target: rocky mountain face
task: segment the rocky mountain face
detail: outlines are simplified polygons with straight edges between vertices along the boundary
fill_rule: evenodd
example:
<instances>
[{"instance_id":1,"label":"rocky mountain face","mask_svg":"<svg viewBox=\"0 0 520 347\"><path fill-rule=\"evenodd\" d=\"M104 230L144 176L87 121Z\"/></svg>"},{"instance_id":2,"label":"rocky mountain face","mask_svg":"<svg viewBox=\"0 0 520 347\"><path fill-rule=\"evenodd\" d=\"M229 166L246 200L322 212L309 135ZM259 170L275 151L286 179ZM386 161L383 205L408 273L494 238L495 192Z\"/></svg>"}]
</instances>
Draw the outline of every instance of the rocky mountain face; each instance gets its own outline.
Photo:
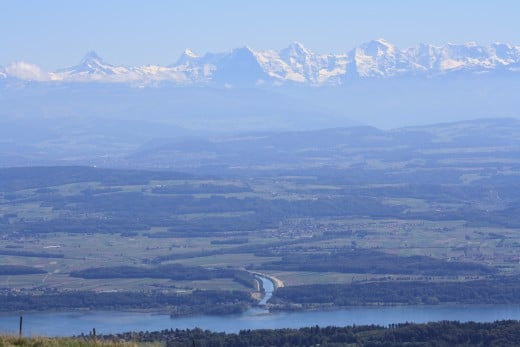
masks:
<instances>
[{"instance_id":1,"label":"rocky mountain face","mask_svg":"<svg viewBox=\"0 0 520 347\"><path fill-rule=\"evenodd\" d=\"M382 39L377 39L363 44L343 54L316 54L296 41L282 50L256 51L248 47L239 48L223 53L209 53L198 55L187 49L174 64L167 66L150 65L130 67L113 65L106 62L94 52L88 52L78 65L52 72L43 72L35 65L24 63L16 63L0 69L0 78L34 81L89 82L129 83L141 86L160 83L171 83L181 85L199 85L248 86L289 84L294 85L342 85L353 79L412 77L435 78L464 74L474 75L496 73L514 74L520 72L520 46L504 43L496 43L489 46L481 46L471 42L463 44L447 44L443 46L421 44L405 49L401 49Z\"/></svg>"}]
</instances>

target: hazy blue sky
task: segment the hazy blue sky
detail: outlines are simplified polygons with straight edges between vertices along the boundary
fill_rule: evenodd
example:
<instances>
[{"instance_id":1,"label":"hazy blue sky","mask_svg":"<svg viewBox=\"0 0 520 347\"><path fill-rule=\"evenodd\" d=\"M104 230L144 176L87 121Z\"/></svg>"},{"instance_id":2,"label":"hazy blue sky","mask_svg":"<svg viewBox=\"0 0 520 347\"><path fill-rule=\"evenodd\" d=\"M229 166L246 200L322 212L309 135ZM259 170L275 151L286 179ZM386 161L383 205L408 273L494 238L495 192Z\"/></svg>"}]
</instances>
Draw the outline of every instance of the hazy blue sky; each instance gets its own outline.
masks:
<instances>
[{"instance_id":1,"label":"hazy blue sky","mask_svg":"<svg viewBox=\"0 0 520 347\"><path fill-rule=\"evenodd\" d=\"M199 54L208 51L223 51L246 45L256 49L283 48L293 41L299 41L314 51L322 53L344 53L364 41L382 37L403 48L419 42L439 44L471 41L486 44L499 40L520 44L520 1L512 0L474 1L439 0L429 1L321 0L317 1L293 0L209 0L169 1L96 0L84 1L62 0L0 0L0 66L21 60L39 65L47 71L76 64L87 50L94 50L111 63L128 65L173 63L187 46Z\"/></svg>"}]
</instances>

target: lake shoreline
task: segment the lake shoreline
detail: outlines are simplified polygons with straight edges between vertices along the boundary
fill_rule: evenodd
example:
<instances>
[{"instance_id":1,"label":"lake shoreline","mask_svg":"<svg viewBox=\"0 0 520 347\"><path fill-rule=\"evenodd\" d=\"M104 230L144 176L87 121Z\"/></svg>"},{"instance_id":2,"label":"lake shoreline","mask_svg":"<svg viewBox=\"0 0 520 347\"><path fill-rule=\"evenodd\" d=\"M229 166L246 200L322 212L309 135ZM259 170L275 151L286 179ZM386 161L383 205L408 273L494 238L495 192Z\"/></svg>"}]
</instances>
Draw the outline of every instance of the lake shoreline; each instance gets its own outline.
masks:
<instances>
[{"instance_id":1,"label":"lake shoreline","mask_svg":"<svg viewBox=\"0 0 520 347\"><path fill-rule=\"evenodd\" d=\"M223 315L218 316L198 315L182 317L172 317L168 314L162 314L157 311L143 312L85 310L81 311L23 313L24 321L24 334L30 335L61 336L76 336L86 334L94 328L101 334L114 334L132 331L159 331L167 329L193 329L197 328L218 332L236 333L242 330L293 328L316 326L378 325L383 326L401 323L423 323L440 321L479 322L492 322L498 320L520 320L520 305L406 305L408 306L371 306L287 312L270 312L260 307L253 307L241 314ZM0 314L0 325L4 332L16 333L20 314Z\"/></svg>"},{"instance_id":2,"label":"lake shoreline","mask_svg":"<svg viewBox=\"0 0 520 347\"><path fill-rule=\"evenodd\" d=\"M436 308L434 307L459 308L486 307L515 306L520 306L517 304L512 305L507 303L495 304L470 304L448 303L443 303L439 304L371 304L363 305L333 306L327 305L312 307L303 307L297 310L285 309L273 309L273 307L267 308L261 305L253 305L243 312L261 309L269 314L299 312L325 312L342 310L361 309L396 308ZM117 309L113 310L105 309L83 309L54 310L41 310L19 311L0 311L0 317L4 316L40 314L50 314L52 313L67 314L102 312L132 313L156 315L169 315L172 313L168 310L148 309ZM199 313L176 316L172 314L172 318L177 318L199 316L219 317L234 316L238 314L216 314L216 315Z\"/></svg>"},{"instance_id":3,"label":"lake shoreline","mask_svg":"<svg viewBox=\"0 0 520 347\"><path fill-rule=\"evenodd\" d=\"M246 309L241 314L256 310L262 310L267 315L282 313L305 312L318 312L345 311L357 309L402 308L434 308L438 307L443 308L485 308L505 306L520 306L520 305L512 305L507 303L491 304L474 304L452 303L428 304L383 303L379 304L353 305L344 306L318 305L310 307L277 308L269 304L265 305L253 305ZM189 314L184 314L174 315L171 311L152 308L148 309L117 309L111 310L107 309L85 308L76 308L78 309L56 310L40 310L18 311L0 311L0 317L5 316L41 314L50 314L54 313L61 314L94 313L104 312L109 313L114 312L118 313L141 314L146 314L159 316L168 315L172 318L180 318L201 316L218 317L236 316L236 313L224 314L208 314L201 312Z\"/></svg>"}]
</instances>

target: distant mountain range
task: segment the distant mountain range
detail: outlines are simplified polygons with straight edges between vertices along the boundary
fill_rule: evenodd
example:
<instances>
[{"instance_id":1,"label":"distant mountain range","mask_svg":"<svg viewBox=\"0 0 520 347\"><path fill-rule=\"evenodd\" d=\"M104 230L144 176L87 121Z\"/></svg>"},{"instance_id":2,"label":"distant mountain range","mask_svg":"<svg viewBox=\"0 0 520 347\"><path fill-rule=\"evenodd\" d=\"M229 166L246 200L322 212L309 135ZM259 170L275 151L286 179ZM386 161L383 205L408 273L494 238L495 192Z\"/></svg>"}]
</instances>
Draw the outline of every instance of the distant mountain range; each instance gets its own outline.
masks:
<instances>
[{"instance_id":1,"label":"distant mountain range","mask_svg":"<svg viewBox=\"0 0 520 347\"><path fill-rule=\"evenodd\" d=\"M106 62L94 52L88 52L78 65L51 72L42 71L38 66L23 62L14 63L0 68L0 80L8 81L75 82L94 82L127 83L138 86L153 85L160 83L170 83L176 85L220 85L224 86L295 85L339 85L346 84L353 79L363 79L409 77L439 78L464 74L472 75L498 73L515 74L520 72L520 46L504 43L495 43L489 46L481 46L474 43L437 45L421 44L404 49L399 49L383 39L377 39L363 44L343 54L317 54L297 42L281 50L256 51L248 47L238 48L229 52L198 55L187 49L174 64L167 66L149 65L132 67L112 65Z\"/></svg>"}]
</instances>

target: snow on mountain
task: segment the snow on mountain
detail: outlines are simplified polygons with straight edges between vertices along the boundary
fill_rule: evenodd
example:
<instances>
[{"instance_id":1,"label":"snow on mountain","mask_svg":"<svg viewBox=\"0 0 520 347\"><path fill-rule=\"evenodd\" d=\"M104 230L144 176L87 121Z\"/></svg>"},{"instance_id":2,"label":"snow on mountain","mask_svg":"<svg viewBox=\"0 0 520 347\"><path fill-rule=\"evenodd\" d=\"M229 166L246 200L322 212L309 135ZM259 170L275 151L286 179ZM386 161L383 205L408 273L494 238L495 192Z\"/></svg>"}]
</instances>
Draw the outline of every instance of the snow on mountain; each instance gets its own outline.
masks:
<instances>
[{"instance_id":1,"label":"snow on mountain","mask_svg":"<svg viewBox=\"0 0 520 347\"><path fill-rule=\"evenodd\" d=\"M305 82L305 77L297 73L292 70L291 66L281 59L278 52L273 50L266 51L255 52L255 56L258 62L261 67L273 80L281 81Z\"/></svg>"},{"instance_id":2,"label":"snow on mountain","mask_svg":"<svg viewBox=\"0 0 520 347\"><path fill-rule=\"evenodd\" d=\"M297 81L300 82L310 81L315 82L317 75L317 71L319 67L319 63L317 61L317 56L298 42L295 42L286 48L281 50L279 54L280 59L287 64L294 75L299 77Z\"/></svg>"},{"instance_id":3,"label":"snow on mountain","mask_svg":"<svg viewBox=\"0 0 520 347\"><path fill-rule=\"evenodd\" d=\"M199 56L189 49L185 49L183 53L179 58L176 63L169 66L169 68L175 69L179 72L182 72L189 81L196 83L206 83L210 81L213 74L216 69L216 65L220 59L221 59L227 54L219 53L208 53L203 56Z\"/></svg>"},{"instance_id":4,"label":"snow on mountain","mask_svg":"<svg viewBox=\"0 0 520 347\"><path fill-rule=\"evenodd\" d=\"M449 44L443 47L440 52L439 70L443 71L458 70L462 69L467 70L474 70L489 69L494 67L492 59L493 56L487 48L479 46L475 42L471 42L466 44L460 45Z\"/></svg>"},{"instance_id":5,"label":"snow on mountain","mask_svg":"<svg viewBox=\"0 0 520 347\"><path fill-rule=\"evenodd\" d=\"M67 80L69 79L74 80L101 80L108 77L125 74L128 74L129 69L121 66L115 66L107 63L93 51L89 51L84 57L79 64L71 67L59 70L52 74L54 80Z\"/></svg>"},{"instance_id":6,"label":"snow on mountain","mask_svg":"<svg viewBox=\"0 0 520 347\"><path fill-rule=\"evenodd\" d=\"M501 69L505 69L511 72L520 72L520 46L514 46L510 44L504 43L495 43L491 45L490 50L493 52L494 56L493 58L495 62Z\"/></svg>"},{"instance_id":7,"label":"snow on mountain","mask_svg":"<svg viewBox=\"0 0 520 347\"><path fill-rule=\"evenodd\" d=\"M143 66L131 68L128 74L122 76L122 80L130 81L141 82L140 84L149 84L155 82L167 81L186 84L192 81L183 70L175 67L167 67L155 65L147 65Z\"/></svg>"},{"instance_id":8,"label":"snow on mountain","mask_svg":"<svg viewBox=\"0 0 520 347\"><path fill-rule=\"evenodd\" d=\"M400 57L400 52L392 45L383 39L378 39L363 44L353 50L350 54L355 65L358 76L363 77L385 77L396 75L397 63Z\"/></svg>"},{"instance_id":9,"label":"snow on mountain","mask_svg":"<svg viewBox=\"0 0 520 347\"><path fill-rule=\"evenodd\" d=\"M168 67L153 65L134 67L117 66L107 63L100 57L95 52L91 51L86 54L79 64L71 67L59 70L50 74L51 80L60 81L85 82L144 82L163 81L186 82L189 80L182 70L174 67Z\"/></svg>"},{"instance_id":10,"label":"snow on mountain","mask_svg":"<svg viewBox=\"0 0 520 347\"><path fill-rule=\"evenodd\" d=\"M408 58L408 68L411 73L418 74L426 74L431 71L437 70L437 64L439 60L440 48L429 44L420 44L413 47L408 48L403 51L403 56Z\"/></svg>"},{"instance_id":11,"label":"snow on mountain","mask_svg":"<svg viewBox=\"0 0 520 347\"><path fill-rule=\"evenodd\" d=\"M229 86L271 84L284 84L327 85L345 83L350 79L363 78L388 78L402 76L423 76L428 78L440 76L448 76L452 73L479 73L497 71L512 73L520 71L520 47L505 43L495 43L489 46L480 46L473 42L462 44L448 44L441 46L421 44L401 50L382 38L362 44L345 54L316 54L299 42L295 42L280 50L255 51L248 47L238 48L228 52L199 55L187 48L174 64L167 66L150 65L133 67L119 66L107 63L94 52L87 53L78 65L56 71L47 74L37 70L34 65L23 63L0 69L0 78L9 76L20 79L65 81L76 82L110 82L131 83L142 85L165 81L180 84L213 84Z\"/></svg>"},{"instance_id":12,"label":"snow on mountain","mask_svg":"<svg viewBox=\"0 0 520 347\"><path fill-rule=\"evenodd\" d=\"M284 82L319 84L327 82L332 82L334 78L345 73L347 62L346 55L319 55L314 53L298 42L295 42L278 52L273 50L255 53L258 60L261 65L266 72L277 81Z\"/></svg>"},{"instance_id":13,"label":"snow on mountain","mask_svg":"<svg viewBox=\"0 0 520 347\"><path fill-rule=\"evenodd\" d=\"M488 47L480 46L473 42L463 44L449 44L437 47L423 44L407 49L405 52L417 69L431 76L441 75L445 75L450 72L463 71L480 73L512 67L520 62L520 47L508 44L496 43Z\"/></svg>"},{"instance_id":14,"label":"snow on mountain","mask_svg":"<svg viewBox=\"0 0 520 347\"><path fill-rule=\"evenodd\" d=\"M212 81L217 83L231 86L248 84L246 85L255 85L262 84L271 80L271 76L264 70L257 57L257 54L250 47L236 48L228 54L222 56L214 62L215 68L211 77Z\"/></svg>"},{"instance_id":15,"label":"snow on mountain","mask_svg":"<svg viewBox=\"0 0 520 347\"><path fill-rule=\"evenodd\" d=\"M188 49L185 49L183 53L177 61L175 65L177 66L182 65L189 65L196 61L201 57L195 53L191 50L187 48Z\"/></svg>"},{"instance_id":16,"label":"snow on mountain","mask_svg":"<svg viewBox=\"0 0 520 347\"><path fill-rule=\"evenodd\" d=\"M503 43L498 43L498 42L491 45L490 50L492 51L497 62L504 65L514 64L518 64L520 61L520 46L512 46L511 44Z\"/></svg>"}]
</instances>

